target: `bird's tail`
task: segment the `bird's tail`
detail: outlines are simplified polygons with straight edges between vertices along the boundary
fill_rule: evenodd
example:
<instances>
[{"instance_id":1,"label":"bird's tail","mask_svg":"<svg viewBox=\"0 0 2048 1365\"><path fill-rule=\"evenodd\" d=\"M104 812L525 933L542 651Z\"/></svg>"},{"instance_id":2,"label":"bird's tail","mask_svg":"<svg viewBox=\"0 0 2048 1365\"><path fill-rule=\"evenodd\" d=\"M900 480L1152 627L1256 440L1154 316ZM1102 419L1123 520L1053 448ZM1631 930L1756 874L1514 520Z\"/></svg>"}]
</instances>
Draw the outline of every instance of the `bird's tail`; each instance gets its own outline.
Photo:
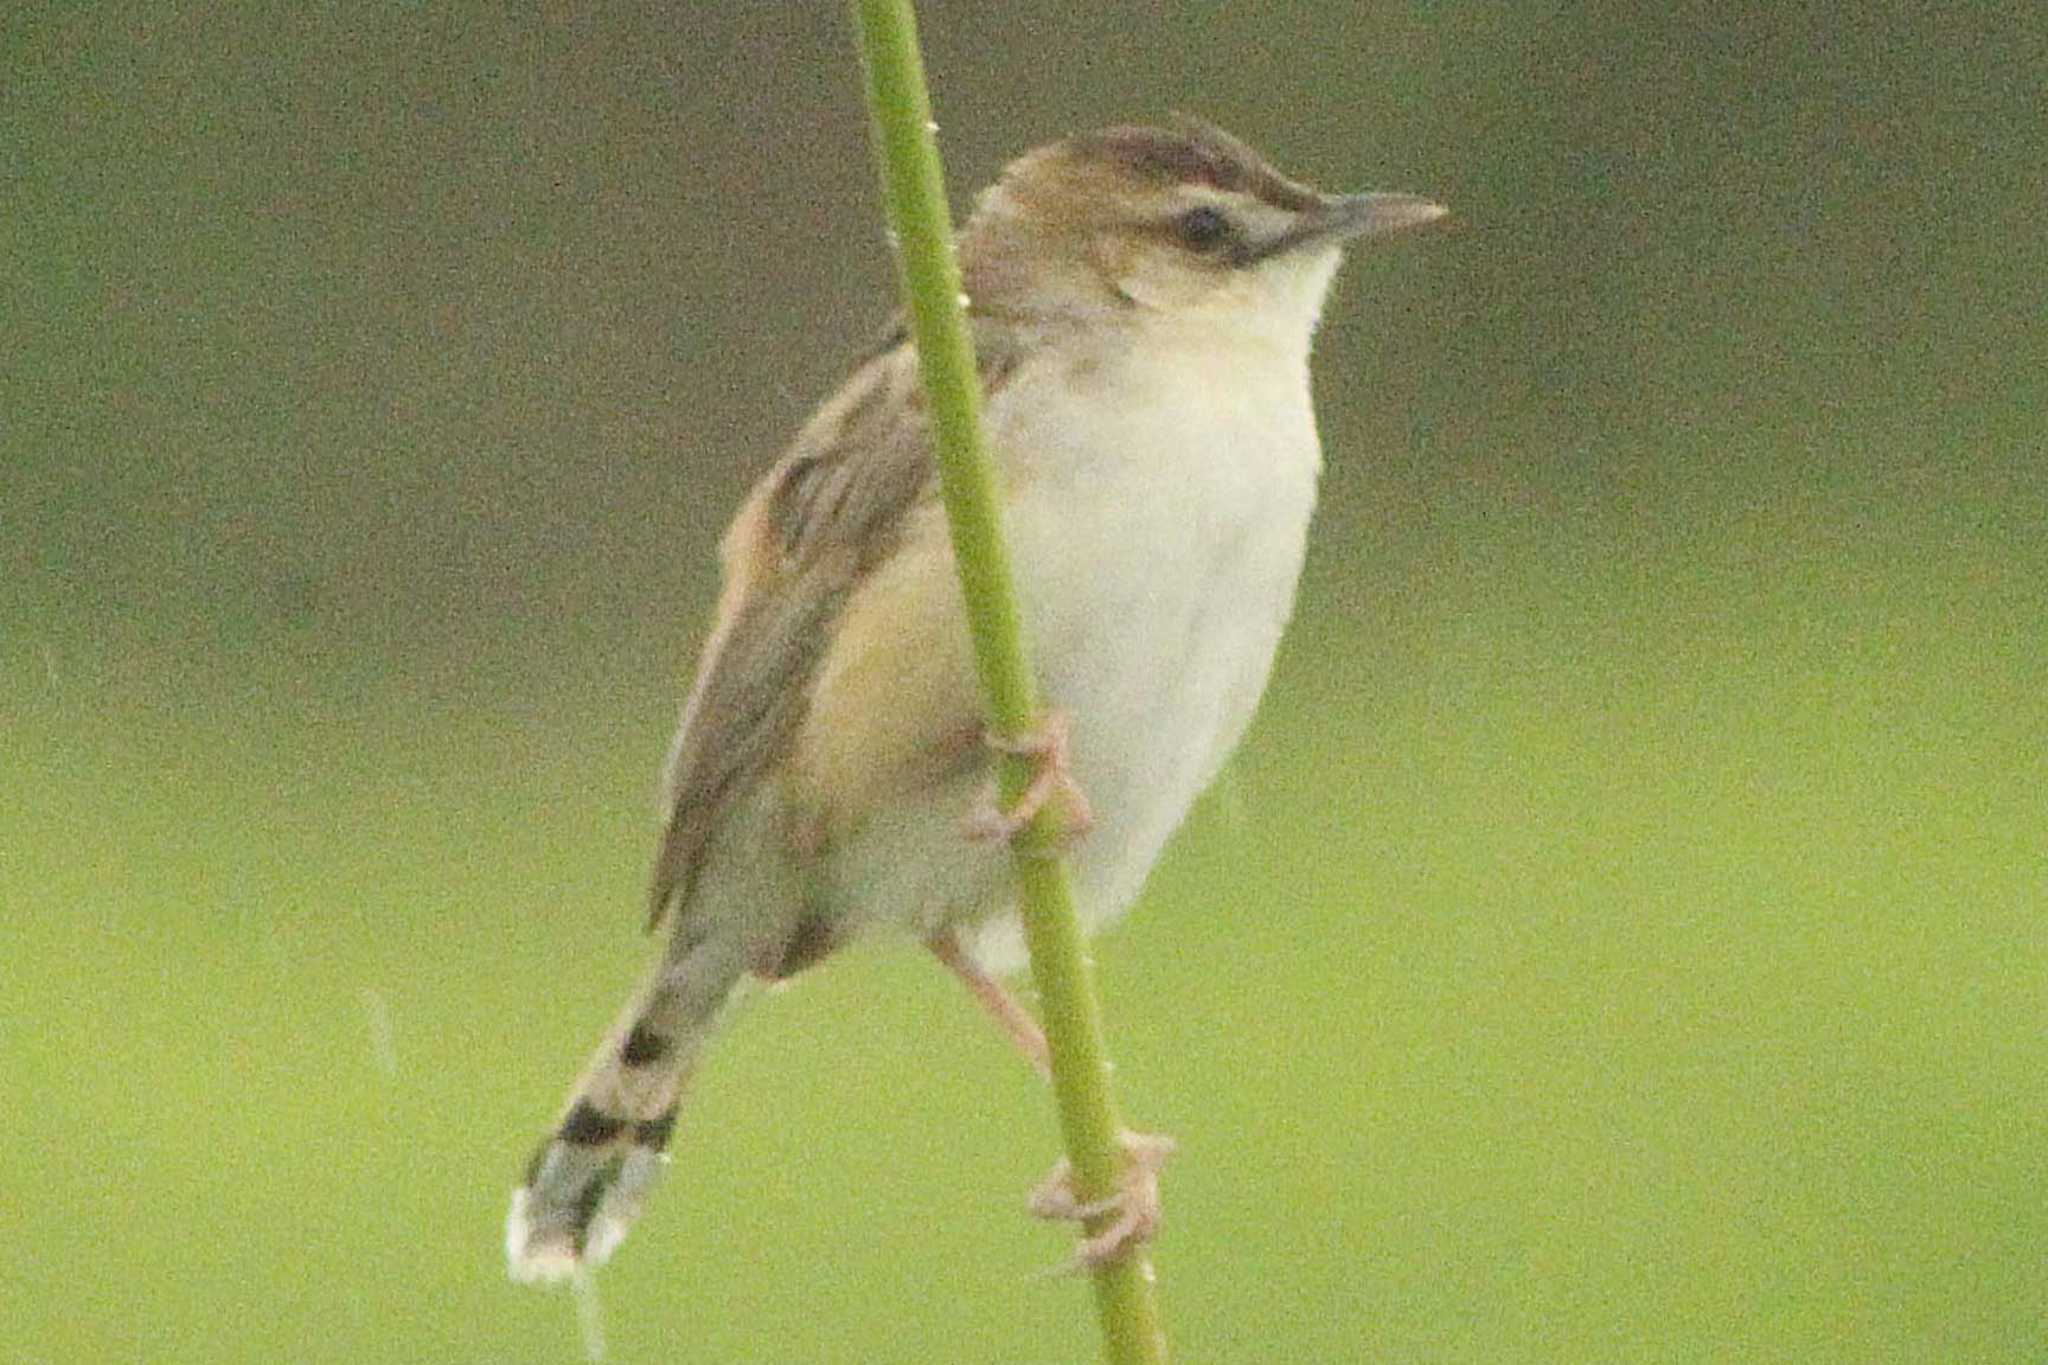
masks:
<instances>
[{"instance_id":1,"label":"bird's tail","mask_svg":"<svg viewBox=\"0 0 2048 1365\"><path fill-rule=\"evenodd\" d=\"M741 955L718 941L685 943L680 932L668 953L638 989L574 1086L562 1117L532 1158L521 1186L514 1192L506 1229L507 1265L513 1278L527 1283L566 1279L582 1267L601 1265L626 1235L666 1161L664 1151L674 1131L684 1089L721 1008L745 969Z\"/></svg>"}]
</instances>

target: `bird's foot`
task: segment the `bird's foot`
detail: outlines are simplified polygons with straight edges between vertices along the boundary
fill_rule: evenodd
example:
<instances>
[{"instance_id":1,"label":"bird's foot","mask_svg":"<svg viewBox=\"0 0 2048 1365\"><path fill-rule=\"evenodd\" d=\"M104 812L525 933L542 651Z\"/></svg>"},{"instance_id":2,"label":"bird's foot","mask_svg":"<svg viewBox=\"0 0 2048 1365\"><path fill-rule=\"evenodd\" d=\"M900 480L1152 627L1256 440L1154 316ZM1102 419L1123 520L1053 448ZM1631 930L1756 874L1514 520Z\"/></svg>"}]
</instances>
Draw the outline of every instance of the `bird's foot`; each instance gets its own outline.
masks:
<instances>
[{"instance_id":1,"label":"bird's foot","mask_svg":"<svg viewBox=\"0 0 2048 1365\"><path fill-rule=\"evenodd\" d=\"M1171 1137L1123 1131L1118 1138L1126 1158L1118 1192L1099 1200L1083 1201L1075 1190L1070 1162L1063 1157L1029 1196L1027 1207L1034 1216L1049 1220L1078 1221L1086 1225L1107 1218L1107 1222L1086 1232L1072 1258L1058 1269L1069 1273L1091 1270L1120 1258L1154 1237L1161 1220L1159 1173L1177 1146Z\"/></svg>"},{"instance_id":2,"label":"bird's foot","mask_svg":"<svg viewBox=\"0 0 2048 1365\"><path fill-rule=\"evenodd\" d=\"M963 822L967 837L984 842L1012 842L1048 803L1058 796L1064 811L1062 842L1069 842L1086 833L1094 821L1091 807L1073 775L1070 760L1070 720L1066 712L1048 711L1037 729L1015 738L986 733L985 742L998 752L1030 758L1034 767L1030 780L1010 810L1000 809L997 787L992 782Z\"/></svg>"}]
</instances>

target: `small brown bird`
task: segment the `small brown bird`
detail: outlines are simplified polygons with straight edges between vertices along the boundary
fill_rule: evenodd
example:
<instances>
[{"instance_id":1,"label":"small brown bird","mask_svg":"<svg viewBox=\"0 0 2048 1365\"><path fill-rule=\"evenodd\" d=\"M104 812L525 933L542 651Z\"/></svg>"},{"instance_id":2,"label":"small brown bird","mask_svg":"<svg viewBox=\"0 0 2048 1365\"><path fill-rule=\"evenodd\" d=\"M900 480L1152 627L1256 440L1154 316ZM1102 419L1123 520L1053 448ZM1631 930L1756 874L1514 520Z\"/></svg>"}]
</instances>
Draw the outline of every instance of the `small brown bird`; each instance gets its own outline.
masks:
<instances>
[{"instance_id":1,"label":"small brown bird","mask_svg":"<svg viewBox=\"0 0 2048 1365\"><path fill-rule=\"evenodd\" d=\"M1064 716L1040 745L1049 786L1072 779L1088 796L1093 828L1070 851L1077 902L1091 932L1128 907L1167 840L1238 741L1259 699L1296 590L1321 461L1306 368L1312 334L1345 243L1430 223L1445 210L1408 194L1323 195L1281 175L1239 140L1190 120L1170 131L1126 126L1064 140L1024 155L981 198L959 244L1004 519L1042 690ZM993 768L911 343L899 325L809 422L743 505L723 544L724 592L668 761L667 816L648 905L664 951L590 1062L512 1199L506 1251L515 1278L551 1280L607 1258L638 1213L664 1161L684 1090L723 1005L746 975L784 979L871 930L909 931L928 945L1041 1065L1044 1040L995 978L1023 961L1005 834L1019 813L981 811ZM1132 1136L1132 1173L1115 1226L1082 1246L1085 1259L1112 1257L1156 1222L1156 1170L1167 1144ZM1087 1213L1055 1178L1033 1201L1052 1217Z\"/></svg>"}]
</instances>

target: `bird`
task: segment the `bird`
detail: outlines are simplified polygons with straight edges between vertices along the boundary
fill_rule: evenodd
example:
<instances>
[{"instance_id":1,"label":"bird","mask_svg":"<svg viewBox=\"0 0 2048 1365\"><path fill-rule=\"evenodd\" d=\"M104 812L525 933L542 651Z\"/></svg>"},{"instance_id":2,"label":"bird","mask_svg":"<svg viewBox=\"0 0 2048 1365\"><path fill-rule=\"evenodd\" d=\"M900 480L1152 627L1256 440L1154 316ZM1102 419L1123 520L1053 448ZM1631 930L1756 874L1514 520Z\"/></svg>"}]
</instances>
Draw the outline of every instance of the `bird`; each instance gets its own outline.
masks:
<instances>
[{"instance_id":1,"label":"bird","mask_svg":"<svg viewBox=\"0 0 2048 1365\"><path fill-rule=\"evenodd\" d=\"M1283 174L1240 139L1183 116L1166 127L1123 125L1066 137L1021 155L980 196L956 243L1003 523L1039 686L1054 709L1024 744L1037 774L1025 802L1062 801L1074 836L1066 850L1083 929L1096 933L1128 909L1168 840L1247 730L1294 602L1323 459L1310 394L1310 344L1346 246L1400 235L1446 216L1442 205L1408 193L1325 194ZM689 1083L729 999L748 977L782 982L875 933L914 937L959 979L1042 1071L1044 1038L1000 980L1024 962L1008 840L1031 810L993 808L993 765L911 335L899 316L746 497L721 544L723 587L669 753L647 915L660 946L645 977L602 1039L514 1193L505 1231L509 1271L522 1282L560 1281L606 1261L640 1213L666 1162ZM1130 1170L1110 1228L1080 1246L1089 1264L1122 1254L1157 1228L1157 1172L1171 1141L1129 1133ZM1072 1219L1102 1213L1075 1198L1059 1167L1030 1199L1035 1213Z\"/></svg>"}]
</instances>

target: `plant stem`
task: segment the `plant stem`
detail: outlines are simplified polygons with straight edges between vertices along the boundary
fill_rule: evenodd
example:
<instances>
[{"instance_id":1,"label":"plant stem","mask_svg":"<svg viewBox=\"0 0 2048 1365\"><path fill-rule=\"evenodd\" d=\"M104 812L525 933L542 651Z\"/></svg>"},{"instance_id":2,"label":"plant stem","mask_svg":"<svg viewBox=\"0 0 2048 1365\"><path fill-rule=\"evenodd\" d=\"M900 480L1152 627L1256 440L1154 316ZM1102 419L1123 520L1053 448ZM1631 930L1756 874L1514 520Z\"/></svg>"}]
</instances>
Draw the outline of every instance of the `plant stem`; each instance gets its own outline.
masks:
<instances>
[{"instance_id":1,"label":"plant stem","mask_svg":"<svg viewBox=\"0 0 2048 1365\"><path fill-rule=\"evenodd\" d=\"M931 430L977 664L995 734L1014 738L1031 733L1043 719L1000 525L995 476L981 436L979 384L911 0L852 0L884 189L930 413ZM1112 1099L1100 1013L1064 862L1057 856L1065 814L1048 801L1014 843L1015 870L1034 981L1040 994L1061 1127L1079 1196L1090 1203L1118 1191L1125 1158L1119 1143L1122 1128ZM1165 1343L1149 1258L1140 1246L1091 1272L1106 1358L1119 1364L1165 1361ZM1001 801L1013 805L1031 779L1031 760L1008 754L998 764ZM1110 1220L1107 1214L1088 1224L1096 1232Z\"/></svg>"}]
</instances>

